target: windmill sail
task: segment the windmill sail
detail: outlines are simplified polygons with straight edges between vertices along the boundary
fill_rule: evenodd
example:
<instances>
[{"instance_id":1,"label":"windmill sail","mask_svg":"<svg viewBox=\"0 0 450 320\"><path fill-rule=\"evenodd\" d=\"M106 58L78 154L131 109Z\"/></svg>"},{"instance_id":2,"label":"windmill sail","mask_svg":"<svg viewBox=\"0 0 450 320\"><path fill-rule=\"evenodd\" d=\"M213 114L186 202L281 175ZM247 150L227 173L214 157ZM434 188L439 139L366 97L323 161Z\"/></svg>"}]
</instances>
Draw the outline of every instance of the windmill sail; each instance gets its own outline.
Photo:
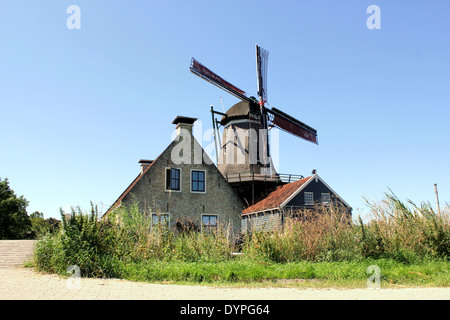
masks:
<instances>
[{"instance_id":1,"label":"windmill sail","mask_svg":"<svg viewBox=\"0 0 450 320\"><path fill-rule=\"evenodd\" d=\"M197 59L192 58L190 68L191 72L211 83L226 91L240 99L247 101L250 99L246 96L244 91L238 88L229 82L225 80L216 74L196 60Z\"/></svg>"},{"instance_id":2,"label":"windmill sail","mask_svg":"<svg viewBox=\"0 0 450 320\"><path fill-rule=\"evenodd\" d=\"M318 144L317 134L317 130L309 126L276 108L272 108L270 109L266 109L268 113L272 114L273 116L272 122L274 126L286 131L296 136L304 139L313 143Z\"/></svg>"},{"instance_id":3,"label":"windmill sail","mask_svg":"<svg viewBox=\"0 0 450 320\"><path fill-rule=\"evenodd\" d=\"M260 98L260 108L261 113L260 117L261 121L261 128L265 130L265 135L262 140L263 146L262 160L264 164L268 163L267 159L270 159L270 149L268 131L268 125L266 109L264 105L267 101L267 72L268 60L269 52L257 45L256 46L256 57L257 77L257 81L258 95Z\"/></svg>"},{"instance_id":4,"label":"windmill sail","mask_svg":"<svg viewBox=\"0 0 450 320\"><path fill-rule=\"evenodd\" d=\"M257 74L257 78L258 96L260 97L262 104L267 101L268 97L267 96L267 78L268 60L269 52L260 47L261 46L256 45L256 52Z\"/></svg>"}]
</instances>

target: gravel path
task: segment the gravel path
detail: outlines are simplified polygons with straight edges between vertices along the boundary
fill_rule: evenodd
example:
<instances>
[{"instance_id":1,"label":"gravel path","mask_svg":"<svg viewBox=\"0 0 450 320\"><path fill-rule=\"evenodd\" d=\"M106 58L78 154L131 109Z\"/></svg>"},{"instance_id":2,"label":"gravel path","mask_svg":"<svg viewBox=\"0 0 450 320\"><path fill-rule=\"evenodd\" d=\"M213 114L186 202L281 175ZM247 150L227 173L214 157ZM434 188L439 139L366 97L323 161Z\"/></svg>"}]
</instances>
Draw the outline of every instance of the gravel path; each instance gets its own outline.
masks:
<instances>
[{"instance_id":1,"label":"gravel path","mask_svg":"<svg viewBox=\"0 0 450 320\"><path fill-rule=\"evenodd\" d=\"M450 300L450 288L417 288L395 289L380 289L376 290L360 289L341 290L337 289L308 289L286 288L224 288L200 286L141 283L115 279L94 279L82 278L77 280L72 278L62 278L58 276L38 273L32 269L20 267L21 263L30 256L35 242L14 241L0 241L0 300L18 299L23 300L50 300L59 299L70 300L74 299L95 300L125 299L130 300L153 299L168 300L274 300L281 299L285 300L348 299L354 300L405 299Z\"/></svg>"},{"instance_id":2,"label":"gravel path","mask_svg":"<svg viewBox=\"0 0 450 320\"><path fill-rule=\"evenodd\" d=\"M271 300L283 299L288 300L342 299L363 300L396 299L400 300L405 299L450 300L450 288L417 288L395 289L380 289L376 290L362 289L339 290L335 289L307 289L285 288L224 288L200 286L163 284L140 283L116 279L95 279L81 278L78 286L71 278L62 278L56 275L40 274L31 269L14 267L16 268L0 268L0 300L7 299L36 300L59 299L70 300L74 299L127 300L157 299L166 300Z\"/></svg>"}]
</instances>

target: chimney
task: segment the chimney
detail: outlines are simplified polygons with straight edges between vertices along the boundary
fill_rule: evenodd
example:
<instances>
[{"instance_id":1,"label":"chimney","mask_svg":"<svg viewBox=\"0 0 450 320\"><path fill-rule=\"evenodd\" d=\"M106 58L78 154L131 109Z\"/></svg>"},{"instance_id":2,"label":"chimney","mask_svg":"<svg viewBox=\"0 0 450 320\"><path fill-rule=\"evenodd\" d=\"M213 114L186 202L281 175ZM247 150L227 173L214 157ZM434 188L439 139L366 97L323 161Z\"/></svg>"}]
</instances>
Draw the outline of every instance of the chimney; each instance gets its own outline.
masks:
<instances>
[{"instance_id":1,"label":"chimney","mask_svg":"<svg viewBox=\"0 0 450 320\"><path fill-rule=\"evenodd\" d=\"M138 163L141 164L141 174L143 174L144 170L154 162L154 160L152 160L140 159Z\"/></svg>"},{"instance_id":2,"label":"chimney","mask_svg":"<svg viewBox=\"0 0 450 320\"><path fill-rule=\"evenodd\" d=\"M192 137L192 128L194 123L197 119L198 118L193 118L181 116L177 116L171 123L176 125L177 135L180 135L181 131L181 129L183 129L187 130L190 134Z\"/></svg>"}]
</instances>

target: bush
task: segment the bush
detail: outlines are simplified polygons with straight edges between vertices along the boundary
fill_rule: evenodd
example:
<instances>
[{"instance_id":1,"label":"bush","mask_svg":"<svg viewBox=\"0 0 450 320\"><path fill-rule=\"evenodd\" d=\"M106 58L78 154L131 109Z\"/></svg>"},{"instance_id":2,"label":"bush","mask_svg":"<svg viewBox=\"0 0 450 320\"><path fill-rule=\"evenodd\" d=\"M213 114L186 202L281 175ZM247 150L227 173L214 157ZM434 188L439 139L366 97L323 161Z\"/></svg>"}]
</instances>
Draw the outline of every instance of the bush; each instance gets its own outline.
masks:
<instances>
[{"instance_id":1,"label":"bush","mask_svg":"<svg viewBox=\"0 0 450 320\"><path fill-rule=\"evenodd\" d=\"M90 277L108 277L115 276L117 273L114 263L118 260L114 253L114 234L111 226L107 221L99 220L97 207L92 205L91 214L84 214L80 208L72 208L70 214L65 214L61 209L62 223L60 231L53 234L48 234L41 239L38 243L35 250L35 261L36 267L40 270L64 274L69 266L76 265L80 268L82 275Z\"/></svg>"}]
</instances>

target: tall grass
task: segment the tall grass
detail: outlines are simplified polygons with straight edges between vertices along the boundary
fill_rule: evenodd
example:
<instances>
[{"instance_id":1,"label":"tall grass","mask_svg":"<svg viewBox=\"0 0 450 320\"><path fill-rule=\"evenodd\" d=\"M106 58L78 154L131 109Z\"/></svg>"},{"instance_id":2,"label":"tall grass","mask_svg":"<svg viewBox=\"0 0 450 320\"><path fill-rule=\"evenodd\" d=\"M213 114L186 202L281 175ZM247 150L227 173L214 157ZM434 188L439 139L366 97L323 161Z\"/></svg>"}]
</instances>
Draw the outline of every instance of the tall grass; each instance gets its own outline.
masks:
<instances>
[{"instance_id":1,"label":"tall grass","mask_svg":"<svg viewBox=\"0 0 450 320\"><path fill-rule=\"evenodd\" d=\"M216 277L227 279L233 279L246 272L235 268L246 268L250 265L271 266L278 264L295 264L310 262L344 262L349 263L381 259L393 260L404 264L435 260L448 261L450 254L450 223L448 213L439 215L427 204L416 205L410 201L405 204L391 192L379 203L368 203L373 218L366 224L360 218L353 222L346 212L332 206L318 206L313 210L304 210L291 217L285 217L283 228L269 232L255 232L243 235L239 244L232 236L228 225L213 232L206 232L197 227L183 229L179 232L171 232L164 223L152 227L151 214L141 214L137 205L119 208L112 214L100 219L98 209L92 205L91 211L86 213L79 208L72 208L71 213L61 212L63 220L60 231L46 236L36 245L34 264L40 270L64 274L69 266L76 265L80 268L83 276L98 277L128 277L133 274L152 279L164 278L159 272L171 273L163 265L181 264L176 278L195 279L197 274L185 266L213 265L230 266ZM254 274L244 276L249 279L265 277L262 270L252 267ZM242 253L238 258L232 253L238 251ZM204 273L199 271L202 279L206 279Z\"/></svg>"},{"instance_id":2,"label":"tall grass","mask_svg":"<svg viewBox=\"0 0 450 320\"><path fill-rule=\"evenodd\" d=\"M358 240L361 244L362 254L366 257L378 258L383 257L388 257L400 261L407 262L419 260L426 258L439 258L448 259L450 255L450 218L448 213L437 214L433 209L429 203L423 203L419 206L408 199L407 203L401 201L393 192L385 194L385 199L379 203L367 202L372 214L372 219L368 224L364 225L360 219L359 223L360 231Z\"/></svg>"},{"instance_id":3,"label":"tall grass","mask_svg":"<svg viewBox=\"0 0 450 320\"><path fill-rule=\"evenodd\" d=\"M338 207L318 205L314 210L303 210L296 213L294 217L285 217L284 227L269 233L261 231L247 234L244 242L243 249L247 257L256 260L263 260L277 262L289 262L305 260L310 261L328 261L349 260L355 257L354 240L354 233L349 215Z\"/></svg>"}]
</instances>

